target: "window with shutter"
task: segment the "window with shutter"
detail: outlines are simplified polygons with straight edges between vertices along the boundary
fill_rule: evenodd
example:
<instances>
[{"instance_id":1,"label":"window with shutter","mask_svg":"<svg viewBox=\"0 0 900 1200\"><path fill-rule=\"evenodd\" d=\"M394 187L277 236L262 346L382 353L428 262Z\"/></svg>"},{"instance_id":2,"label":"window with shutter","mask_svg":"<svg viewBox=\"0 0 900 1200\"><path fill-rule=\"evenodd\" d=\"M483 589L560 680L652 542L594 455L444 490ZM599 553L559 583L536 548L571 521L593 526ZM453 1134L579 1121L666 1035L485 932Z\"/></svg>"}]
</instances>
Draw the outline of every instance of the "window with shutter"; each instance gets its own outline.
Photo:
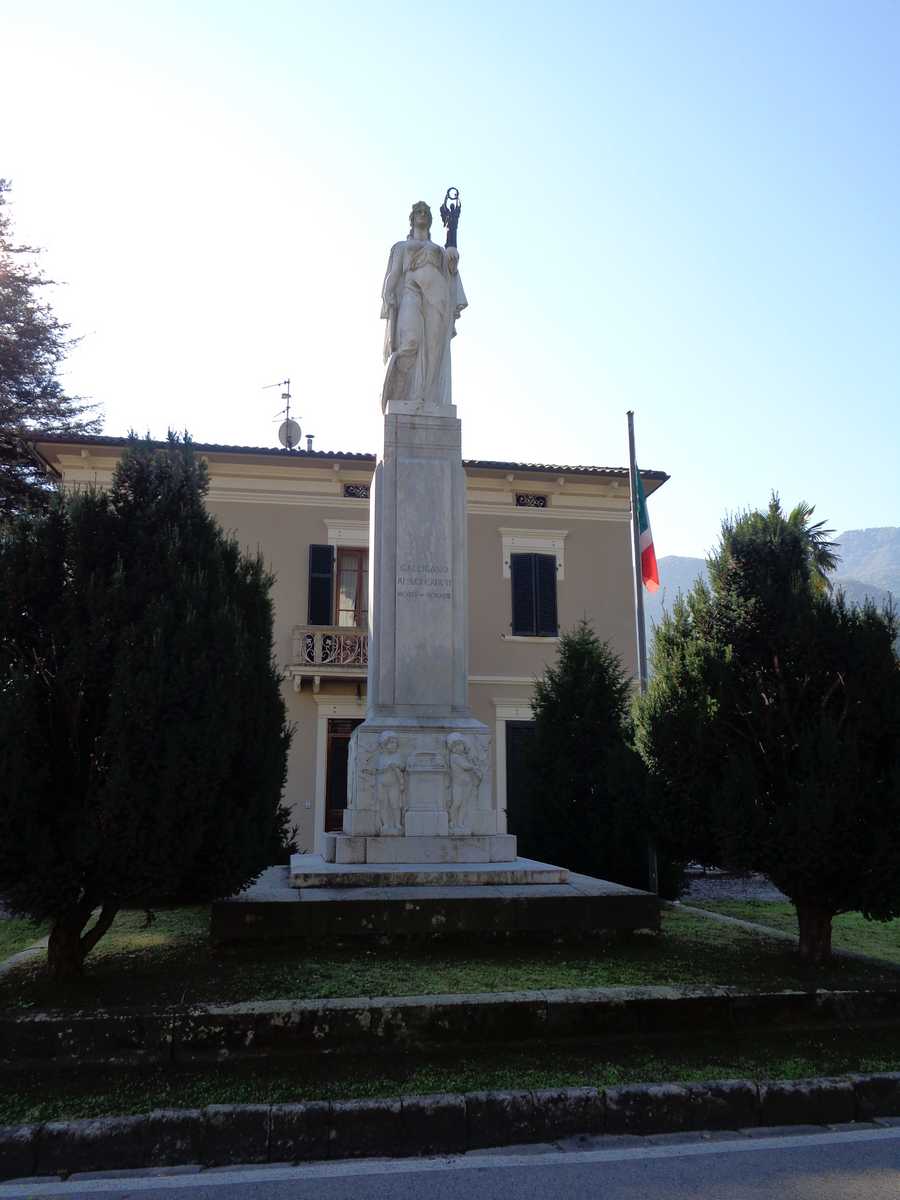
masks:
<instances>
[{"instance_id":1,"label":"window with shutter","mask_svg":"<svg viewBox=\"0 0 900 1200\"><path fill-rule=\"evenodd\" d=\"M365 628L367 620L368 580L368 551L364 548L352 549L342 548L338 550L336 579L337 585L335 624L339 626Z\"/></svg>"},{"instance_id":2,"label":"window with shutter","mask_svg":"<svg viewBox=\"0 0 900 1200\"><path fill-rule=\"evenodd\" d=\"M556 584L556 559L554 555L536 554L511 554L510 559L510 568L512 591L512 632L514 636L556 636L558 631Z\"/></svg>"},{"instance_id":3,"label":"window with shutter","mask_svg":"<svg viewBox=\"0 0 900 1200\"><path fill-rule=\"evenodd\" d=\"M534 633L535 621L533 573L533 555L521 554L513 554L510 558L512 597L512 635L526 636Z\"/></svg>"},{"instance_id":4,"label":"window with shutter","mask_svg":"<svg viewBox=\"0 0 900 1200\"><path fill-rule=\"evenodd\" d=\"M334 549L331 545L310 545L309 550L308 610L308 625L332 625L333 602Z\"/></svg>"},{"instance_id":5,"label":"window with shutter","mask_svg":"<svg viewBox=\"0 0 900 1200\"><path fill-rule=\"evenodd\" d=\"M558 632L557 607L557 569L555 556L535 554L535 574L536 596L535 602L536 622L536 635L541 636L556 636Z\"/></svg>"}]
</instances>

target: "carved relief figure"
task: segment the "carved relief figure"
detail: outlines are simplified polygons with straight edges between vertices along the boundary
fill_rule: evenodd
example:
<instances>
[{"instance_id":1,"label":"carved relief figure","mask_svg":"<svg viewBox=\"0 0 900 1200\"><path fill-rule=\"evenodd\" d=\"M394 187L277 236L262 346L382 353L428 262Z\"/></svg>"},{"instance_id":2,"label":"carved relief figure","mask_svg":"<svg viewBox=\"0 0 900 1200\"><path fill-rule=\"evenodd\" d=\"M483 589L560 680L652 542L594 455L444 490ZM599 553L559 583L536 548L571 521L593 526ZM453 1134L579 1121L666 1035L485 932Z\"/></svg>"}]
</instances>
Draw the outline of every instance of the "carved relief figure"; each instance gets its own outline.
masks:
<instances>
[{"instance_id":1,"label":"carved relief figure","mask_svg":"<svg viewBox=\"0 0 900 1200\"><path fill-rule=\"evenodd\" d=\"M375 808L375 771L374 760L376 756L375 752L359 745L356 738L351 738L348 760L348 807L352 809L371 810Z\"/></svg>"},{"instance_id":2,"label":"carved relief figure","mask_svg":"<svg viewBox=\"0 0 900 1200\"><path fill-rule=\"evenodd\" d=\"M479 788L484 775L483 765L478 762L472 748L466 738L462 734L454 733L447 736L447 746L449 762L451 800L450 798L449 821L451 834L465 834L470 832L471 814L476 805Z\"/></svg>"},{"instance_id":3,"label":"carved relief figure","mask_svg":"<svg viewBox=\"0 0 900 1200\"><path fill-rule=\"evenodd\" d=\"M405 763L399 751L399 741L397 735L392 732L386 731L379 736L378 743L379 751L376 761L375 773L378 817L381 834L401 834L403 801L406 788Z\"/></svg>"},{"instance_id":4,"label":"carved relief figure","mask_svg":"<svg viewBox=\"0 0 900 1200\"><path fill-rule=\"evenodd\" d=\"M410 401L420 405L451 405L450 341L455 335L455 324L467 301L458 272L459 254L455 244L441 247L430 240L432 216L429 206L421 200L415 204L410 214L410 231L406 240L392 246L382 294L382 318L386 320L384 360L387 365L382 398L383 412L391 401Z\"/></svg>"}]
</instances>

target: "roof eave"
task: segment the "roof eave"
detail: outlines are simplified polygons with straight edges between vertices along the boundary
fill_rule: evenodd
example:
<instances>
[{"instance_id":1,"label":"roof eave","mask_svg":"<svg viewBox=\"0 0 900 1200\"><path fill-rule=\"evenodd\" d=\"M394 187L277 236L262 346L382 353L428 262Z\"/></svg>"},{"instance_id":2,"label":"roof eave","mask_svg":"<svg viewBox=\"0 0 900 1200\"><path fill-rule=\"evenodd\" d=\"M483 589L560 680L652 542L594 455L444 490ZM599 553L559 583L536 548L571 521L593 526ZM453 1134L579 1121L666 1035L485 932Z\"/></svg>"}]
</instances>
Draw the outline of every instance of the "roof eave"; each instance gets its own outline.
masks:
<instances>
[{"instance_id":1,"label":"roof eave","mask_svg":"<svg viewBox=\"0 0 900 1200\"><path fill-rule=\"evenodd\" d=\"M377 456L371 453L309 450L289 450L279 447L254 447L192 442L194 450L201 454L218 454L239 457L255 456L295 461L320 462L375 463ZM483 471L488 472L507 471L521 476L528 475L543 476L552 475L579 476L584 478L621 480L628 478L628 467L604 467L580 465L540 464L494 460L464 459L463 464L467 471ZM27 443L29 451L48 471L59 477L60 472L38 448L41 444L54 445L92 446L111 449L127 447L132 439L120 436L47 434L30 439ZM665 471L641 469L641 478L655 483L657 489L671 477ZM168 443L154 439L153 445L163 448Z\"/></svg>"}]
</instances>

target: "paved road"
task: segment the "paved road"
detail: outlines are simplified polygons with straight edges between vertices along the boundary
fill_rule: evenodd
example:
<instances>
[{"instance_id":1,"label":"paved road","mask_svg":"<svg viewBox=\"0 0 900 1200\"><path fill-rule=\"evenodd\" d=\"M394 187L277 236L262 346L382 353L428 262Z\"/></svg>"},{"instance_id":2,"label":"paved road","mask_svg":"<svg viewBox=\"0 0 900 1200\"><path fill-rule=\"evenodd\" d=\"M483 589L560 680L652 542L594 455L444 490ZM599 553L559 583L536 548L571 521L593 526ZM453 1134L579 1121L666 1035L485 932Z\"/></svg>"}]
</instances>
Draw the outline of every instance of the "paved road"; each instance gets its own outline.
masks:
<instances>
[{"instance_id":1,"label":"paved road","mask_svg":"<svg viewBox=\"0 0 900 1200\"><path fill-rule=\"evenodd\" d=\"M900 1128L664 1145L649 1141L637 1147L566 1152L548 1147L544 1152L476 1154L450 1159L360 1161L291 1167L257 1167L161 1178L138 1177L0 1186L0 1200L65 1196L69 1200L254 1200L442 1200L652 1200L896 1200L900 1193Z\"/></svg>"}]
</instances>

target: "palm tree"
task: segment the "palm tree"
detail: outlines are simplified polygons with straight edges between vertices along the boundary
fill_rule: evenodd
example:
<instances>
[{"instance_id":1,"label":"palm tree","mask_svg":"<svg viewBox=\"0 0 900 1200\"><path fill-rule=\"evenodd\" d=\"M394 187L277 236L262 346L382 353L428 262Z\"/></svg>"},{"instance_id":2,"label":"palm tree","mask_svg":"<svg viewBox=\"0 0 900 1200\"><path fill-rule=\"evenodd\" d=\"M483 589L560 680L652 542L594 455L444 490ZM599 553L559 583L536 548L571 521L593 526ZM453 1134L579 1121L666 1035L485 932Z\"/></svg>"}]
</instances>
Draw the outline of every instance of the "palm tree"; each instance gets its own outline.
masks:
<instances>
[{"instance_id":1,"label":"palm tree","mask_svg":"<svg viewBox=\"0 0 900 1200\"><path fill-rule=\"evenodd\" d=\"M725 587L729 577L736 576L748 583L752 577L754 594L767 596L776 603L787 594L813 593L821 594L831 589L830 575L837 566L836 544L829 537L835 531L824 527L824 521L812 522L815 507L802 500L786 515L777 492L773 493L766 511L753 510L726 517L722 525L722 538L718 548L707 561L712 585Z\"/></svg>"},{"instance_id":2,"label":"palm tree","mask_svg":"<svg viewBox=\"0 0 900 1200\"><path fill-rule=\"evenodd\" d=\"M811 570L811 582L815 591L820 592L830 590L832 586L830 575L838 565L839 557L835 552L838 544L828 539L835 530L824 528L825 521L810 523L815 507L801 500L791 511L786 518L786 524L805 546ZM773 494L769 508L770 519L781 515L780 502L777 494Z\"/></svg>"}]
</instances>

